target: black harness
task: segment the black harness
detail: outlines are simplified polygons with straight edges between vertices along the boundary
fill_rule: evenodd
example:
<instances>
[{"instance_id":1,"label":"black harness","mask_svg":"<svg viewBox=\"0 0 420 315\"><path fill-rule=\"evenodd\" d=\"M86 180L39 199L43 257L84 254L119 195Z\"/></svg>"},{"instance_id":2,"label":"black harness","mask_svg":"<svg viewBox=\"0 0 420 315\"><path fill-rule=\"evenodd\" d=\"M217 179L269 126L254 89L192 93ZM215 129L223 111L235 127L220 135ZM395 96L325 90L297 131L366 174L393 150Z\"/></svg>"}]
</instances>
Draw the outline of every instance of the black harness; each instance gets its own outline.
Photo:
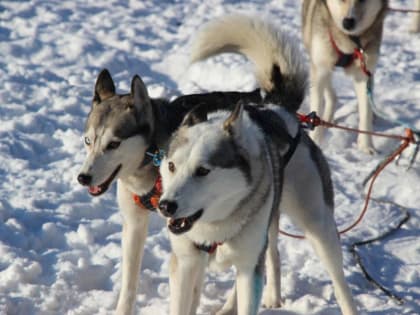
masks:
<instances>
[{"instance_id":1,"label":"black harness","mask_svg":"<svg viewBox=\"0 0 420 315\"><path fill-rule=\"evenodd\" d=\"M302 133L302 128L299 124L297 134L293 138L285 128L283 120L274 112L271 110L263 108L265 107L249 106L244 106L250 117L262 130L266 137L277 143L286 141L289 145L289 149L282 158L284 168L289 163L294 154L301 139ZM221 243L212 243L211 245L194 243L196 248L209 254L213 254Z\"/></svg>"}]
</instances>

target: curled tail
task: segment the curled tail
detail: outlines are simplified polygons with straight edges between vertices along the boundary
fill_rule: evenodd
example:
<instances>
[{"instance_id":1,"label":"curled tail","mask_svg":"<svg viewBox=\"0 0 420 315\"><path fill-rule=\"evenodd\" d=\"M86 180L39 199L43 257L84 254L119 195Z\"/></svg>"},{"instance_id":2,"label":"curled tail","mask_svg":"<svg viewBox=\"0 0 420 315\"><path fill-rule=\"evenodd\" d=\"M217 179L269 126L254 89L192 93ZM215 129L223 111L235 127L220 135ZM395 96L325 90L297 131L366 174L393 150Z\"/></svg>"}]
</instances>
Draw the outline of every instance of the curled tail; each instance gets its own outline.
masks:
<instances>
[{"instance_id":1,"label":"curled tail","mask_svg":"<svg viewBox=\"0 0 420 315\"><path fill-rule=\"evenodd\" d=\"M270 24L260 19L237 14L223 17L207 24L197 35L193 40L192 45L191 62L196 62L215 55L228 52L242 54L255 64L257 81L266 94L265 100L286 107L289 111L296 112L304 99L307 79L307 73L301 52L294 40Z\"/></svg>"}]
</instances>

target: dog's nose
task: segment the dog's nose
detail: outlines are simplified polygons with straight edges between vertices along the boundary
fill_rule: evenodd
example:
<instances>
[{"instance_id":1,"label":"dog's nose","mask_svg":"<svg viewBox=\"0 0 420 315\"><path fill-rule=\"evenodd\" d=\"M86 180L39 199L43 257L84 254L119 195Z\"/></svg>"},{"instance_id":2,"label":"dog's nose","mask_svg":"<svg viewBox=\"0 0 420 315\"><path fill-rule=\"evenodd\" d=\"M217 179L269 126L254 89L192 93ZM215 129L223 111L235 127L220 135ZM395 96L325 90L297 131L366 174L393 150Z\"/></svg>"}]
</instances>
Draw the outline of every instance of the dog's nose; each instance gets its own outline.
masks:
<instances>
[{"instance_id":1,"label":"dog's nose","mask_svg":"<svg viewBox=\"0 0 420 315\"><path fill-rule=\"evenodd\" d=\"M351 18L344 18L343 21L343 28L350 31L350 30L354 29L356 22L354 18L350 17Z\"/></svg>"},{"instance_id":2,"label":"dog's nose","mask_svg":"<svg viewBox=\"0 0 420 315\"><path fill-rule=\"evenodd\" d=\"M173 201L165 200L163 200L159 202L159 207L160 211L164 216L169 217L173 215L176 211L178 207L177 203Z\"/></svg>"},{"instance_id":3,"label":"dog's nose","mask_svg":"<svg viewBox=\"0 0 420 315\"><path fill-rule=\"evenodd\" d=\"M80 174L79 174L77 178L78 182L82 185L87 186L91 183L92 179L92 176L87 174L82 173Z\"/></svg>"}]
</instances>

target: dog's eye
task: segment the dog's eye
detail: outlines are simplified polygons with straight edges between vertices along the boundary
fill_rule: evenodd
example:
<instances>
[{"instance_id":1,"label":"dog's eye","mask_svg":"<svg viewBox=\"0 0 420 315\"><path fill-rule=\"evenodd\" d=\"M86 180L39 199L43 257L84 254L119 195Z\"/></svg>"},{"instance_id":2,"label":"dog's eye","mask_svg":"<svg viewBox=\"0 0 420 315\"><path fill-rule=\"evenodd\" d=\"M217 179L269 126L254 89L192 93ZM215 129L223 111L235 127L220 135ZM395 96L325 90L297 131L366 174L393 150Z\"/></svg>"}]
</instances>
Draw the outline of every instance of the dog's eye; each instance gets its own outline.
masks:
<instances>
[{"instance_id":1,"label":"dog's eye","mask_svg":"<svg viewBox=\"0 0 420 315\"><path fill-rule=\"evenodd\" d=\"M197 168L194 175L200 177L201 177L205 176L209 174L210 170L204 167L201 166Z\"/></svg>"},{"instance_id":2,"label":"dog's eye","mask_svg":"<svg viewBox=\"0 0 420 315\"><path fill-rule=\"evenodd\" d=\"M171 173L173 173L175 170L175 166L173 162L169 162L168 164L168 168Z\"/></svg>"},{"instance_id":3,"label":"dog's eye","mask_svg":"<svg viewBox=\"0 0 420 315\"><path fill-rule=\"evenodd\" d=\"M121 142L115 141L113 141L109 143L106 148L108 150L113 150L119 147Z\"/></svg>"},{"instance_id":4,"label":"dog's eye","mask_svg":"<svg viewBox=\"0 0 420 315\"><path fill-rule=\"evenodd\" d=\"M86 138L85 136L84 141L87 146L90 146L91 142L89 138L87 136Z\"/></svg>"}]
</instances>

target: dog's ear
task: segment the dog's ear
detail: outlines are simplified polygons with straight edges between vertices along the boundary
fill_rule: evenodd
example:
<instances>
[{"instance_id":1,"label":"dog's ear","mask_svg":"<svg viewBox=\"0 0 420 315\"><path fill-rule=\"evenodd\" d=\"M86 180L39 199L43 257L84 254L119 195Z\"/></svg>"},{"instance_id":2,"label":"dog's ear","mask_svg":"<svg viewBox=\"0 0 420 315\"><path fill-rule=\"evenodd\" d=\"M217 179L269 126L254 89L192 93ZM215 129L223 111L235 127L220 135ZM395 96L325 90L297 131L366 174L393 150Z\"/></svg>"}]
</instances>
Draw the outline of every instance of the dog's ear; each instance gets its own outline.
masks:
<instances>
[{"instance_id":1,"label":"dog's ear","mask_svg":"<svg viewBox=\"0 0 420 315\"><path fill-rule=\"evenodd\" d=\"M182 123L181 122L181 126L186 126L190 127L196 124L207 121L208 120L207 113L207 108L204 104L200 104L196 106L195 106L185 117Z\"/></svg>"},{"instance_id":2,"label":"dog's ear","mask_svg":"<svg viewBox=\"0 0 420 315\"><path fill-rule=\"evenodd\" d=\"M115 86L112 78L108 70L107 69L103 69L98 76L96 81L93 101L97 103L98 103L111 97L115 95Z\"/></svg>"},{"instance_id":3,"label":"dog's ear","mask_svg":"<svg viewBox=\"0 0 420 315\"><path fill-rule=\"evenodd\" d=\"M150 123L154 122L154 114L153 105L149 96L145 85L140 76L136 75L132 78L131 87L131 95L133 98L134 106L138 112L136 113L140 115L139 119L146 121Z\"/></svg>"},{"instance_id":4,"label":"dog's ear","mask_svg":"<svg viewBox=\"0 0 420 315\"><path fill-rule=\"evenodd\" d=\"M241 127L243 116L244 106L242 102L243 101L239 101L235 107L235 108L229 117L224 121L223 125L223 129L230 135L239 134L240 129Z\"/></svg>"}]
</instances>

